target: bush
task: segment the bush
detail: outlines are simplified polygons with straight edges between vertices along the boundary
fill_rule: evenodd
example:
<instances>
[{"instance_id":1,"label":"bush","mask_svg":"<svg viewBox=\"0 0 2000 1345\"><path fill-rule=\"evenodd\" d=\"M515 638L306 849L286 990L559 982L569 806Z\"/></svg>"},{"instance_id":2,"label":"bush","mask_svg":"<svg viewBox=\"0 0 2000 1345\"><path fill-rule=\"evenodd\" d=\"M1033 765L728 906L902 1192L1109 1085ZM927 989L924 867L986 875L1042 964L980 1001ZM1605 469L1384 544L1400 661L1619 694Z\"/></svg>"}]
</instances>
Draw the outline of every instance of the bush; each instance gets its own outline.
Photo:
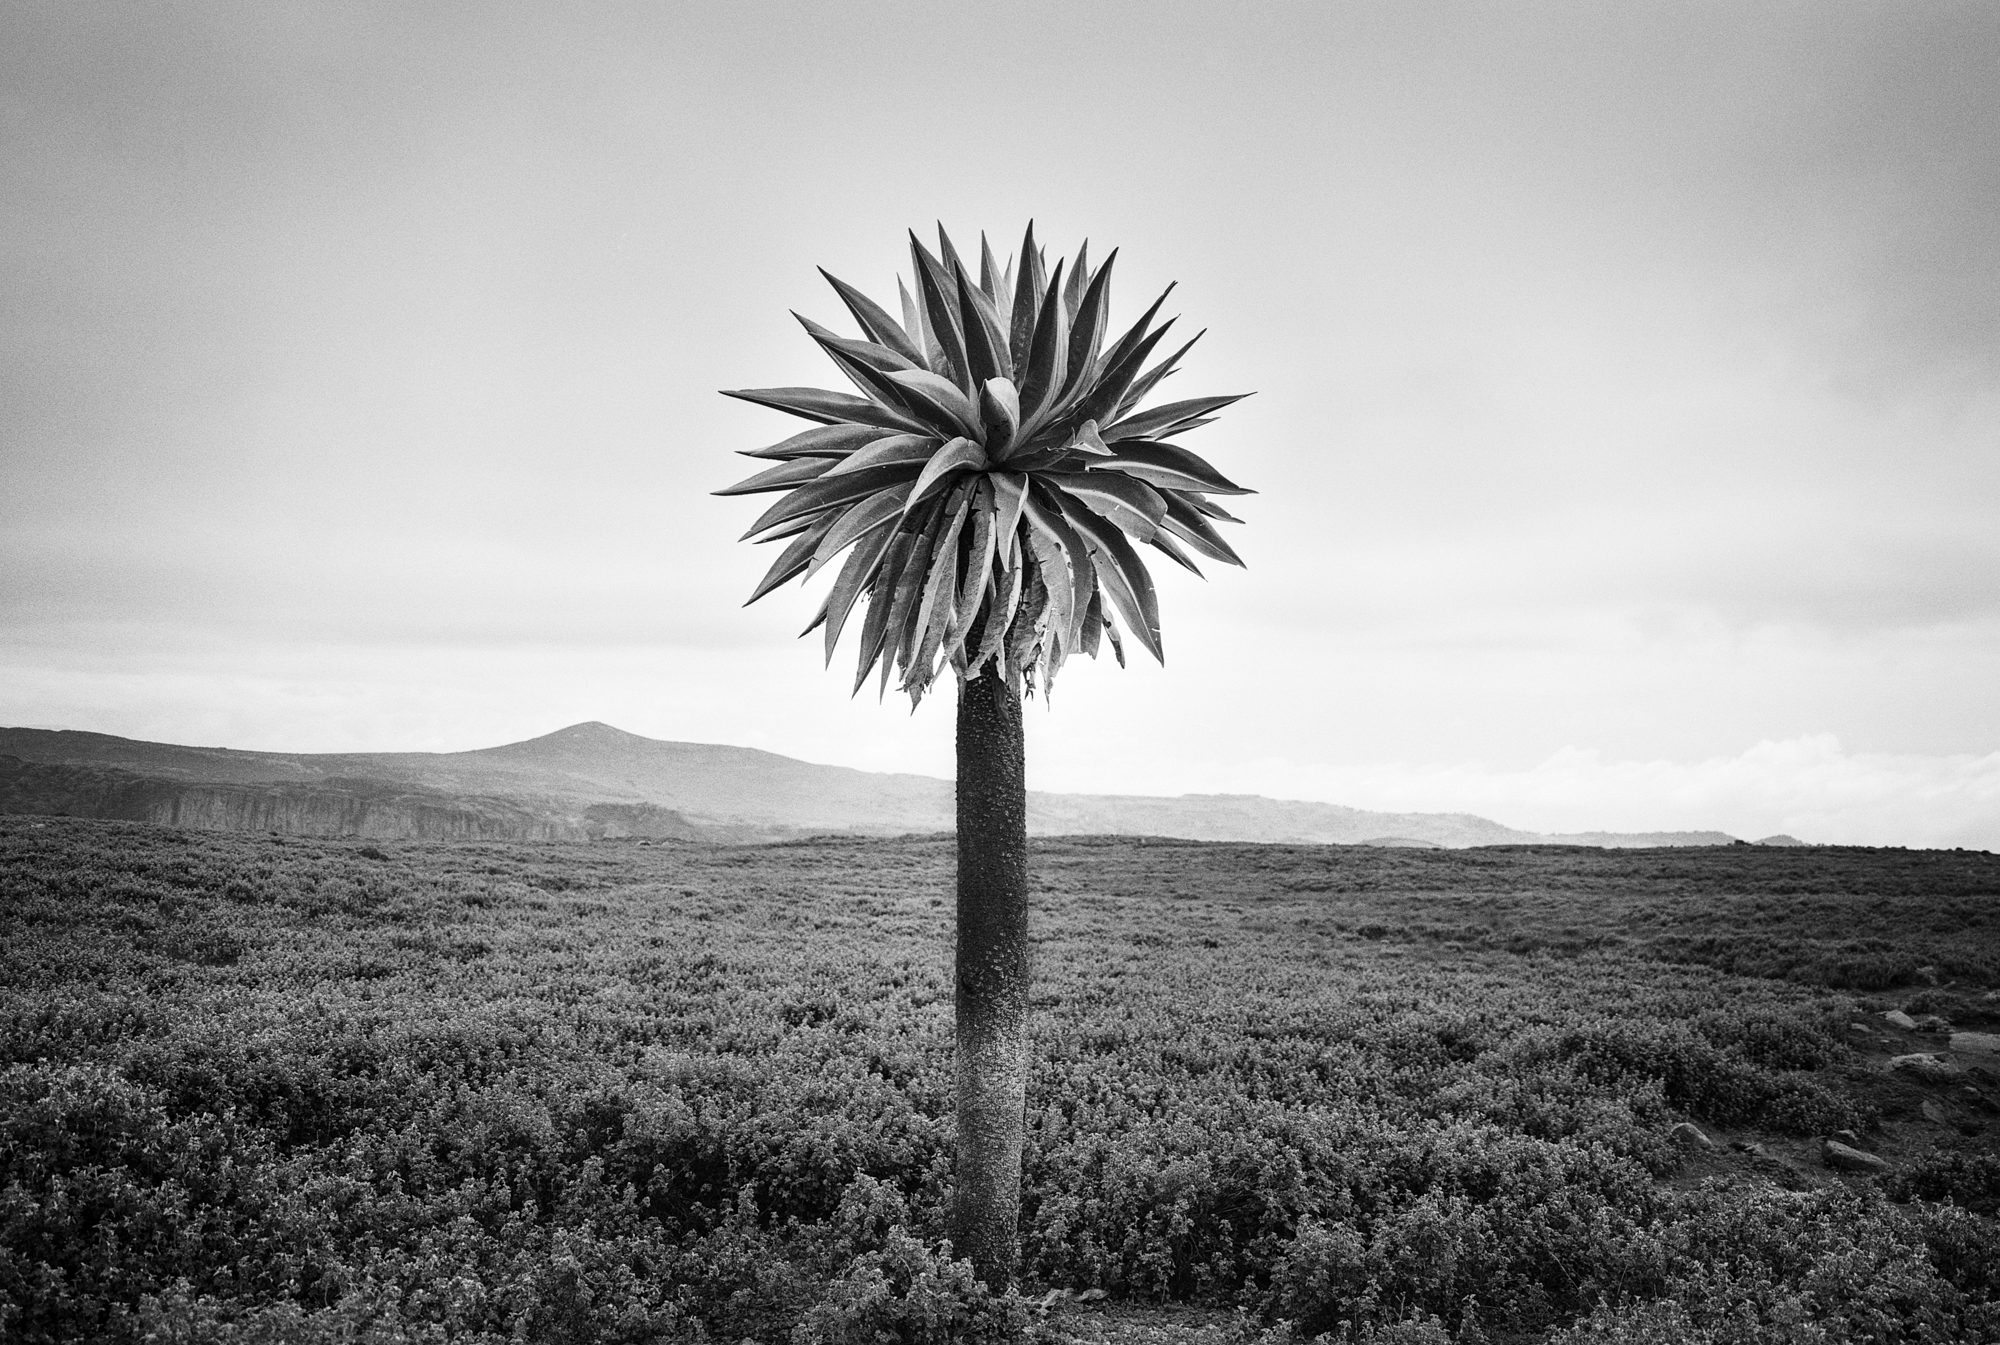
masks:
<instances>
[{"instance_id":1,"label":"bush","mask_svg":"<svg viewBox=\"0 0 2000 1345\"><path fill-rule=\"evenodd\" d=\"M970 1262L950 1259L939 1247L924 1244L898 1226L889 1228L878 1249L862 1252L827 1287L790 1336L795 1345L874 1345L887 1340L909 1345L997 1345L1020 1340L1029 1322L1028 1310L1017 1296L992 1294L974 1279Z\"/></svg>"},{"instance_id":2,"label":"bush","mask_svg":"<svg viewBox=\"0 0 2000 1345\"><path fill-rule=\"evenodd\" d=\"M1718 1048L1694 1028L1682 1023L1657 1021L1644 1023L1603 1023L1570 1030L1555 1041L1555 1057L1571 1063L1587 1079L1600 1084L1615 1084L1627 1078L1659 1081L1666 1102L1700 1119L1724 1126L1755 1125L1789 1134L1809 1135L1865 1125L1869 1119L1860 1109L1821 1082L1792 1071L1779 1072L1752 1062L1734 1048ZM1766 1058L1797 1059L1812 1052L1814 1038L1806 1032L1765 1028L1745 1035Z\"/></svg>"},{"instance_id":3,"label":"bush","mask_svg":"<svg viewBox=\"0 0 2000 1345\"><path fill-rule=\"evenodd\" d=\"M1933 1152L1921 1156L1916 1162L1892 1174L1885 1183L1885 1190L1896 1200L1950 1201L1978 1215L2000 1215L2000 1155L1989 1153Z\"/></svg>"},{"instance_id":4,"label":"bush","mask_svg":"<svg viewBox=\"0 0 2000 1345\"><path fill-rule=\"evenodd\" d=\"M1268 1309L1311 1333L1342 1327L1355 1330L1425 1313L1457 1328L1466 1324L1468 1305L1477 1304L1479 1322L1511 1331L1545 1330L1611 1293L1658 1281L1665 1259L1655 1231L1656 1197L1644 1172L1609 1154L1463 1127L1435 1137L1420 1164L1404 1169L1369 1201L1360 1217L1343 1225L1308 1224L1284 1254L1273 1276Z\"/></svg>"}]
</instances>

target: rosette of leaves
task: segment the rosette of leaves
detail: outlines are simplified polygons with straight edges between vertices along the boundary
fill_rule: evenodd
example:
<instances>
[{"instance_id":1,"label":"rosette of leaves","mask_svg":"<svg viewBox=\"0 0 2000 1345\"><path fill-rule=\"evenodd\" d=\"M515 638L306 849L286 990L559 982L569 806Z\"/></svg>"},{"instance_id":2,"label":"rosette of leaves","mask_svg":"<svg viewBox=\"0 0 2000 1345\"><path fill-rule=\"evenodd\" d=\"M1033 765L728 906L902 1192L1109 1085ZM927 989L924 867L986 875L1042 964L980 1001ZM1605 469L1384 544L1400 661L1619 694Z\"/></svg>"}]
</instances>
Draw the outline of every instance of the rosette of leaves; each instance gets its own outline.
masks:
<instances>
[{"instance_id":1,"label":"rosette of leaves","mask_svg":"<svg viewBox=\"0 0 2000 1345\"><path fill-rule=\"evenodd\" d=\"M1139 547L1150 547L1198 574L1196 557L1242 565L1215 525L1236 520L1209 497L1249 493L1175 440L1247 393L1141 405L1193 346L1193 340L1154 360L1173 319L1154 325L1166 292L1124 333L1111 338L1108 318L1115 251L1093 269L1084 244L1072 265L1049 266L1030 224L1016 262L998 266L982 235L977 281L940 226L936 256L910 235L915 293L898 278L901 321L853 287L826 274L862 333L847 338L801 316L801 324L856 388L853 393L794 387L729 391L725 394L816 422L813 427L750 455L776 464L717 494L780 493L744 536L785 545L748 601L840 562L831 590L804 635L823 627L827 660L861 609L856 693L878 666L884 693L893 674L916 704L947 665L966 678L991 667L1010 684L1048 688L1070 654L1095 655L1105 639L1123 664L1122 630L1157 658L1163 657L1157 596Z\"/></svg>"}]
</instances>

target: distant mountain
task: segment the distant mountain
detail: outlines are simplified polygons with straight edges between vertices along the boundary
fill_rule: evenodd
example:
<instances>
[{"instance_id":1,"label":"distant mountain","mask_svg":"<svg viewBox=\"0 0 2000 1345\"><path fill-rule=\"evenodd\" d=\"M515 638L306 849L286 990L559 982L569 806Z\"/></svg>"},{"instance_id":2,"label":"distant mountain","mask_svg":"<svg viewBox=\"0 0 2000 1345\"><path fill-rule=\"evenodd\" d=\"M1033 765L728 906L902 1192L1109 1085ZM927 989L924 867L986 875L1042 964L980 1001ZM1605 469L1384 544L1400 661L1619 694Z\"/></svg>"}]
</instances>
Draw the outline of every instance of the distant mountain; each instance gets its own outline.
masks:
<instances>
[{"instance_id":1,"label":"distant mountain","mask_svg":"<svg viewBox=\"0 0 2000 1345\"><path fill-rule=\"evenodd\" d=\"M1548 843L1608 848L1711 846L1749 843L1719 831L1677 831L1624 833L1594 832L1550 834L1537 838Z\"/></svg>"},{"instance_id":2,"label":"distant mountain","mask_svg":"<svg viewBox=\"0 0 2000 1345\"><path fill-rule=\"evenodd\" d=\"M1185 795L1174 797L1030 793L1029 830L1043 834L1143 834L1209 840L1435 846L1456 848L1479 845L1530 843L1547 839L1468 814L1425 814L1375 812L1322 803L1271 799L1254 795Z\"/></svg>"},{"instance_id":3,"label":"distant mountain","mask_svg":"<svg viewBox=\"0 0 2000 1345\"><path fill-rule=\"evenodd\" d=\"M526 742L461 753L286 754L153 743L83 732L0 729L0 812L59 813L218 828L380 838L493 839L576 839L625 835L747 841L776 839L819 831L859 831L885 834L946 829L951 825L951 786L944 781L816 766L752 749L652 741L599 724L586 724Z\"/></svg>"},{"instance_id":4,"label":"distant mountain","mask_svg":"<svg viewBox=\"0 0 2000 1345\"><path fill-rule=\"evenodd\" d=\"M201 827L386 838L552 839L636 836L752 841L826 832L881 834L946 831L954 825L953 786L946 780L814 764L750 748L653 740L592 721L527 741L456 753L289 754L161 744L77 731L0 729L0 812L108 817ZM1124 796L1033 793L1029 797L1029 828L1034 834L1128 834L1211 840L1433 847L1542 843L1606 846L1729 844L1733 838L1714 832L1544 836L1467 814L1388 813L1249 795Z\"/></svg>"}]
</instances>

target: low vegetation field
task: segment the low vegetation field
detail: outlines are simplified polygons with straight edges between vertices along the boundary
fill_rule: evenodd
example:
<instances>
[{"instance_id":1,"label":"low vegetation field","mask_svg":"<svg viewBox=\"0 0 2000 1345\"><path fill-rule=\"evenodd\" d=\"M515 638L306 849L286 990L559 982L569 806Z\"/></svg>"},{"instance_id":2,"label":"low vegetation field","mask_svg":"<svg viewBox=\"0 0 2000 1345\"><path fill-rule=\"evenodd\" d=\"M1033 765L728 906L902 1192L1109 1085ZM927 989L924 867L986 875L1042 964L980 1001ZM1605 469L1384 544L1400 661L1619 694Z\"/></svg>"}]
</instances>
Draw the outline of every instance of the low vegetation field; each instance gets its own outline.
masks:
<instances>
[{"instance_id":1,"label":"low vegetation field","mask_svg":"<svg viewBox=\"0 0 2000 1345\"><path fill-rule=\"evenodd\" d=\"M950 840L824 840L752 848L684 843L371 844L0 817L0 1340L11 1342L799 1342L1236 1339L1442 1342L2000 1342L2000 857L1982 853L1823 849L1417 851L1075 839L1035 843L1036 1040L1020 1291L986 1295L941 1240L951 1173Z\"/></svg>"}]
</instances>

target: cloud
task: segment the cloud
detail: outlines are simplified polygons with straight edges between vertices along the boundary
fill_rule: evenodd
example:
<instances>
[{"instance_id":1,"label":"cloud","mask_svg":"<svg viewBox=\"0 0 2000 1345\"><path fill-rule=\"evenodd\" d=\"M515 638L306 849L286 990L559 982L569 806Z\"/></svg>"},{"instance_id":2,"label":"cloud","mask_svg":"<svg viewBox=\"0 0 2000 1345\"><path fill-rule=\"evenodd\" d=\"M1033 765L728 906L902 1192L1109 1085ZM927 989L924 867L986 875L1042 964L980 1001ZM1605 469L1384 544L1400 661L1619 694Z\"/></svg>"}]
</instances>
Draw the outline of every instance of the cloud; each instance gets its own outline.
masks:
<instances>
[{"instance_id":1,"label":"cloud","mask_svg":"<svg viewBox=\"0 0 2000 1345\"><path fill-rule=\"evenodd\" d=\"M1738 754L1693 761L1607 759L1597 750L1566 747L1531 768L1509 770L1478 763L1312 767L1263 763L1264 778L1281 775L1313 797L1374 810L1475 812L1523 829L1560 833L1585 831L1721 830L1750 840L1781 832L1815 843L2000 849L2000 755L1848 752L1831 733L1760 742Z\"/></svg>"},{"instance_id":2,"label":"cloud","mask_svg":"<svg viewBox=\"0 0 2000 1345\"><path fill-rule=\"evenodd\" d=\"M1901 13L1877 12L1874 22L1860 26L1839 77L1822 85L1785 150L1791 166L1772 164L1805 206L1839 200L1845 204L1846 244L1834 274L1858 297L1846 355L1855 383L1876 389L1944 378L1992 387L2000 373L2000 256L1991 245L1991 222L2000 208L2000 157L1992 152L1995 121L1994 79L2000 59L2000 32L1984 6L1947 4Z\"/></svg>"}]
</instances>

